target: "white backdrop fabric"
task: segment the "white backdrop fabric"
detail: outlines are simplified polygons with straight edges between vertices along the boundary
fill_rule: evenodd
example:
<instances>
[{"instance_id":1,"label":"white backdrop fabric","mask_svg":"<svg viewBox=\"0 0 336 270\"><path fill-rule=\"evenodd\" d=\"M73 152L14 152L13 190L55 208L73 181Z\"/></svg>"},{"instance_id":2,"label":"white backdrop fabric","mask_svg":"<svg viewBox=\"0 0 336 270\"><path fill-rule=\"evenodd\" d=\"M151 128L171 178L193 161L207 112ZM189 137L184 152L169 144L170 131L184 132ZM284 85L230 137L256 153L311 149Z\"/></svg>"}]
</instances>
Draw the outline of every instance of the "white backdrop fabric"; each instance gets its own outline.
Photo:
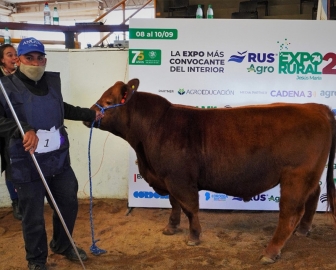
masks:
<instances>
[{"instance_id":1,"label":"white backdrop fabric","mask_svg":"<svg viewBox=\"0 0 336 270\"><path fill-rule=\"evenodd\" d=\"M336 107L335 101L336 97L336 35L326 34L334 31L334 23L330 21L268 20L234 20L224 19L204 20L182 19L130 19L129 78L140 78L139 91L149 92L161 95L173 103L195 106L205 108L222 108L226 106L234 107L251 104L264 104L277 102L304 103L310 102L328 104L332 109ZM278 210L279 202L279 186L254 196L247 204L239 198L204 190L199 192L200 208L209 209L274 210ZM130 152L129 189L129 207L171 207L167 196L161 196L153 191L142 178L135 163L136 159L135 153L132 148ZM325 171L320 182L322 190L318 207L319 211L326 211ZM321 39L315 39L321 33L325 33Z\"/></svg>"}]
</instances>

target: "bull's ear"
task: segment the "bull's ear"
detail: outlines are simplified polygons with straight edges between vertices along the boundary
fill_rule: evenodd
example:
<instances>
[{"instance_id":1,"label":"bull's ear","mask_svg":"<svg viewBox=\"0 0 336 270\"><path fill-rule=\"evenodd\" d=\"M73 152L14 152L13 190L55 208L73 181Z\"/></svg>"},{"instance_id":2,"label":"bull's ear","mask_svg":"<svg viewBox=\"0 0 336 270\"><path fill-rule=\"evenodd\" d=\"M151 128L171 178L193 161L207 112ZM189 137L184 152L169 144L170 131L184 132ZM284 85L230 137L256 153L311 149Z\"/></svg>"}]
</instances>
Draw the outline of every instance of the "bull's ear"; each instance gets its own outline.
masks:
<instances>
[{"instance_id":1,"label":"bull's ear","mask_svg":"<svg viewBox=\"0 0 336 270\"><path fill-rule=\"evenodd\" d=\"M133 79L131 80L121 88L121 94L122 98L120 102L122 104L128 101L131 97L133 92L137 90L139 85L139 80L137 79Z\"/></svg>"},{"instance_id":2,"label":"bull's ear","mask_svg":"<svg viewBox=\"0 0 336 270\"><path fill-rule=\"evenodd\" d=\"M139 79L133 79L129 81L128 84L127 84L130 89L132 89L132 92L137 90L139 86Z\"/></svg>"}]
</instances>

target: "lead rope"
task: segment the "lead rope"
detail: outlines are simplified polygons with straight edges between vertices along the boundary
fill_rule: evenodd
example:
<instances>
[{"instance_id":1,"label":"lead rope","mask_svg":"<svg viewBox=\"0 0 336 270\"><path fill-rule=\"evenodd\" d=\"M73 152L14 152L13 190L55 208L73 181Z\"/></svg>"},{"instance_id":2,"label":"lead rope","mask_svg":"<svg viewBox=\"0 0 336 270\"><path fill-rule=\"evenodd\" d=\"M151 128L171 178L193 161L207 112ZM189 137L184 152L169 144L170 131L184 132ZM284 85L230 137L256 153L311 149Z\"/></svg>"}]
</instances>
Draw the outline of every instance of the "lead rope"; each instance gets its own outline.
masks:
<instances>
[{"instance_id":1,"label":"lead rope","mask_svg":"<svg viewBox=\"0 0 336 270\"><path fill-rule=\"evenodd\" d=\"M90 193L90 222L91 228L92 244L90 248L91 253L95 255L105 254L108 251L100 249L96 246L96 244L100 239L95 240L94 237L94 227L93 223L92 206L93 202L92 189L91 166L91 157L90 152L92 135L92 131L94 126L95 120L91 124L89 141L88 148L88 161L89 173ZM109 106L105 107L103 107L96 103L95 105L100 109L100 112L104 114L105 110L121 106L125 104L126 96L126 94L123 98L122 103ZM99 129L101 119L98 122L98 127Z\"/></svg>"},{"instance_id":2,"label":"lead rope","mask_svg":"<svg viewBox=\"0 0 336 270\"><path fill-rule=\"evenodd\" d=\"M100 239L95 240L94 236L93 213L92 209L93 207L92 185L91 168L91 156L90 152L92 135L93 128L95 121L95 119L91 124L89 141L88 148L88 161L89 173L90 193L90 220L91 232L92 244L90 248L91 253L98 256L107 252L106 250L101 249L96 246L96 244ZM103 114L106 109L117 107L124 104L118 104L106 107L106 108L101 107L99 104L95 104L100 110ZM98 128L100 125L100 119L98 122Z\"/></svg>"},{"instance_id":3,"label":"lead rope","mask_svg":"<svg viewBox=\"0 0 336 270\"><path fill-rule=\"evenodd\" d=\"M91 253L95 255L98 255L106 253L108 251L98 248L95 243L99 241L99 239L95 240L94 237L94 227L93 222L92 207L93 203L92 188L91 169L91 165L90 150L91 144L92 132L95 121L93 121L90 129L90 133L88 149L88 154L89 172L90 192L90 220L91 230L92 240L92 244L90 248Z\"/></svg>"}]
</instances>

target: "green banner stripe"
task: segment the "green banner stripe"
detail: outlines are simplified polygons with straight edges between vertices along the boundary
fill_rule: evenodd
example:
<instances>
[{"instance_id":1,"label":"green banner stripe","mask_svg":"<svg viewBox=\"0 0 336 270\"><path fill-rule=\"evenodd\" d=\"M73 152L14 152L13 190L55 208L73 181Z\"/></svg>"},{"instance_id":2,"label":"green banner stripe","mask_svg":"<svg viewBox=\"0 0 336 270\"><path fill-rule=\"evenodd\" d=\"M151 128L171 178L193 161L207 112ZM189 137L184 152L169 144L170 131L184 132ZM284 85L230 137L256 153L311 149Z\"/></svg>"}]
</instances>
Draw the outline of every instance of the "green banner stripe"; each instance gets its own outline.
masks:
<instances>
[{"instance_id":1,"label":"green banner stripe","mask_svg":"<svg viewBox=\"0 0 336 270\"><path fill-rule=\"evenodd\" d=\"M155 29L135 28L130 28L129 31L129 39L169 39L176 40L178 36L178 30L176 29Z\"/></svg>"}]
</instances>

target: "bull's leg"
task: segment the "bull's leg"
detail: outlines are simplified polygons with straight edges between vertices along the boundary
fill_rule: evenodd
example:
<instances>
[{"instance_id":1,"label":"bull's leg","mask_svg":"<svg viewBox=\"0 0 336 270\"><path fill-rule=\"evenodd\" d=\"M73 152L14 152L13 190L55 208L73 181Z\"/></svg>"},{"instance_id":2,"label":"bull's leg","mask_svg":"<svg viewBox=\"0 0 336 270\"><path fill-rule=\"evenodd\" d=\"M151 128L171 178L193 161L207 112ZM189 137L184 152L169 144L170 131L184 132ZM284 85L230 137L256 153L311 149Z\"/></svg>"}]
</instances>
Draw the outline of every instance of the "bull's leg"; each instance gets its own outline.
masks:
<instances>
[{"instance_id":1,"label":"bull's leg","mask_svg":"<svg viewBox=\"0 0 336 270\"><path fill-rule=\"evenodd\" d=\"M305 212L303 216L295 233L297 235L301 235L308 236L310 232L314 215L316 211L317 206L320 193L320 186L318 186L318 187L309 197L305 205Z\"/></svg>"},{"instance_id":2,"label":"bull's leg","mask_svg":"<svg viewBox=\"0 0 336 270\"><path fill-rule=\"evenodd\" d=\"M261 258L261 263L265 264L274 263L278 257L280 257L281 250L287 241L293 233L299 222L304 213L304 209L305 203L307 199L307 190L298 183L302 182L302 175L300 179L294 180L293 178L290 185L282 184L281 190L279 218L278 225L274 234L266 249L265 249ZM292 184L297 182L297 185Z\"/></svg>"},{"instance_id":3,"label":"bull's leg","mask_svg":"<svg viewBox=\"0 0 336 270\"><path fill-rule=\"evenodd\" d=\"M189 238L187 244L191 246L198 245L200 241L201 228L198 216L199 206L199 197L197 188L193 188L190 186L179 186L173 185L168 187L170 195L172 205L173 209L175 208L172 213L169 223L166 229L170 227L170 223L175 224L177 223L177 205L180 207L179 210L182 208L183 212L185 213L189 220ZM180 216L178 216L178 223L180 220Z\"/></svg>"},{"instance_id":4,"label":"bull's leg","mask_svg":"<svg viewBox=\"0 0 336 270\"><path fill-rule=\"evenodd\" d=\"M172 210L170 215L169 222L163 231L163 234L168 235L172 235L181 230L179 229L181 214L181 207L178 201L171 195L169 195L169 199L172 207Z\"/></svg>"},{"instance_id":5,"label":"bull's leg","mask_svg":"<svg viewBox=\"0 0 336 270\"><path fill-rule=\"evenodd\" d=\"M194 213L184 210L184 211L187 216L189 220L189 238L187 244L187 245L192 246L198 245L200 242L201 227L200 224L198 216L198 212Z\"/></svg>"},{"instance_id":6,"label":"bull's leg","mask_svg":"<svg viewBox=\"0 0 336 270\"><path fill-rule=\"evenodd\" d=\"M199 245L200 241L201 228L198 216L199 206L199 202L198 191L194 194L190 193L187 202L184 197L182 203L181 201L181 206L184 213L185 213L189 220L189 238L187 244L187 245L192 246Z\"/></svg>"}]
</instances>

